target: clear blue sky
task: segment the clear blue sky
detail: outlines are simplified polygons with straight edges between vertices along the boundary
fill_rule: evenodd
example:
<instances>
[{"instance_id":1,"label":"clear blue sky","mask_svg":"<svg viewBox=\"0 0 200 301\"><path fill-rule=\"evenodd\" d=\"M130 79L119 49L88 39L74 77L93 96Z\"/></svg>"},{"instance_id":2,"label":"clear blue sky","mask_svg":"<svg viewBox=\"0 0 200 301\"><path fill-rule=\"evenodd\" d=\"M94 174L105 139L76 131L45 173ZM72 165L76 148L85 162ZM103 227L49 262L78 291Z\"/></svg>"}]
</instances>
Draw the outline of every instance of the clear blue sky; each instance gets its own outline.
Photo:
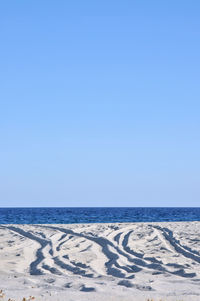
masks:
<instances>
[{"instance_id":1,"label":"clear blue sky","mask_svg":"<svg viewBox=\"0 0 200 301\"><path fill-rule=\"evenodd\" d=\"M199 16L200 1L141 1L95 1L56 1L1 1L0 8L0 206L200 206L200 20Z\"/></svg>"}]
</instances>

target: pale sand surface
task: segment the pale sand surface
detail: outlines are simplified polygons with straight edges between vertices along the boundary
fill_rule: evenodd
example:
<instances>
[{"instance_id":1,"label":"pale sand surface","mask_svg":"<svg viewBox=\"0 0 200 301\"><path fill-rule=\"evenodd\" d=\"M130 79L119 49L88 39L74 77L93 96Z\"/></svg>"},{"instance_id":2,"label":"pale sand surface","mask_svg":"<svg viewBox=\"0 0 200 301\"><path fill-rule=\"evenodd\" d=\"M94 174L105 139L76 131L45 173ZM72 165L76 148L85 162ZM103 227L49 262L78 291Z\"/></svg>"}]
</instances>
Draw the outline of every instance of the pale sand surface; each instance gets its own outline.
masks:
<instances>
[{"instance_id":1,"label":"pale sand surface","mask_svg":"<svg viewBox=\"0 0 200 301\"><path fill-rule=\"evenodd\" d=\"M35 296L37 300L56 300L121 301L147 300L149 298L156 300L181 300L185 301L200 300L200 222L164 222L162 223L131 223L109 224L84 224L62 225L0 225L0 287L5 293L4 301L9 298L20 300L24 297Z\"/></svg>"}]
</instances>

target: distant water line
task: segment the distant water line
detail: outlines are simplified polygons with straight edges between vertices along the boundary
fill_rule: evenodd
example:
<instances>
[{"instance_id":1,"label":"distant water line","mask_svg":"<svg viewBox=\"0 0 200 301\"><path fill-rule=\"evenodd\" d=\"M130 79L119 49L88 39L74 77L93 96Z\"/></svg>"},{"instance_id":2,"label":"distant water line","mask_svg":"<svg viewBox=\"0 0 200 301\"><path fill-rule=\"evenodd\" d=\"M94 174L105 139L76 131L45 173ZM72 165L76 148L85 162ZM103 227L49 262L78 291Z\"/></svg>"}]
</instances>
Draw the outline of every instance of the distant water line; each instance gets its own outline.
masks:
<instances>
[{"instance_id":1,"label":"distant water line","mask_svg":"<svg viewBox=\"0 0 200 301\"><path fill-rule=\"evenodd\" d=\"M62 224L85 223L109 223L148 222L162 222L185 221L200 221L200 207L196 208L179 208L137 207L103 207L105 208L93 207L88 208L86 207L73 208L69 207L61 208L63 207L55 208L54 207L48 208L0 208L0 224Z\"/></svg>"}]
</instances>

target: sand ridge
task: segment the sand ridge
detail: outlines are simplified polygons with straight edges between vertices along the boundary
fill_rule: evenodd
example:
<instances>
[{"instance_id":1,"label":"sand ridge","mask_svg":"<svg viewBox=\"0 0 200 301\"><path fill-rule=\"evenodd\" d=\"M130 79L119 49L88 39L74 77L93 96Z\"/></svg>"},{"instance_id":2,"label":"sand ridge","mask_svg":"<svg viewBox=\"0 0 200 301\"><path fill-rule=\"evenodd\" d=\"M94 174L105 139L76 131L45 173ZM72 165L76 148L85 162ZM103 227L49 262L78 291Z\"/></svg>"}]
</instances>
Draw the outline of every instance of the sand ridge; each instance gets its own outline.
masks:
<instances>
[{"instance_id":1,"label":"sand ridge","mask_svg":"<svg viewBox=\"0 0 200 301\"><path fill-rule=\"evenodd\" d=\"M46 300L55 299L55 293L58 298L68 296L70 300L102 300L103 296L107 296L107 300L134 300L133 296L137 296L136 300L153 297L162 297L169 300L200 300L200 222L168 222L164 223L126 223L104 224L80 224L64 225L60 224L36 225L0 225L0 289L4 289L10 296L22 296L22 291Z\"/></svg>"}]
</instances>

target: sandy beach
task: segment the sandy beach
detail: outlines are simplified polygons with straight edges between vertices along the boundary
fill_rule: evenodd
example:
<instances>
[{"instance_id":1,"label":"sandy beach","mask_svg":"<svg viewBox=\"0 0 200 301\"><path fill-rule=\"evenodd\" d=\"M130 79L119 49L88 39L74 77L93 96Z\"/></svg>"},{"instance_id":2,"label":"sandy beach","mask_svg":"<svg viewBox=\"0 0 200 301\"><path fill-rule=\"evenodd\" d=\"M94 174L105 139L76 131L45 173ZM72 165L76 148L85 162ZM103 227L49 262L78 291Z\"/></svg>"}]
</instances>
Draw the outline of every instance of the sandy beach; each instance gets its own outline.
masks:
<instances>
[{"instance_id":1,"label":"sandy beach","mask_svg":"<svg viewBox=\"0 0 200 301\"><path fill-rule=\"evenodd\" d=\"M179 300L183 301L200 300L200 222L163 222L161 223L132 223L110 224L36 225L0 225L0 286L2 301L11 298L17 300L31 296L38 300L96 300L137 301L150 299L159 300Z\"/></svg>"}]
</instances>

